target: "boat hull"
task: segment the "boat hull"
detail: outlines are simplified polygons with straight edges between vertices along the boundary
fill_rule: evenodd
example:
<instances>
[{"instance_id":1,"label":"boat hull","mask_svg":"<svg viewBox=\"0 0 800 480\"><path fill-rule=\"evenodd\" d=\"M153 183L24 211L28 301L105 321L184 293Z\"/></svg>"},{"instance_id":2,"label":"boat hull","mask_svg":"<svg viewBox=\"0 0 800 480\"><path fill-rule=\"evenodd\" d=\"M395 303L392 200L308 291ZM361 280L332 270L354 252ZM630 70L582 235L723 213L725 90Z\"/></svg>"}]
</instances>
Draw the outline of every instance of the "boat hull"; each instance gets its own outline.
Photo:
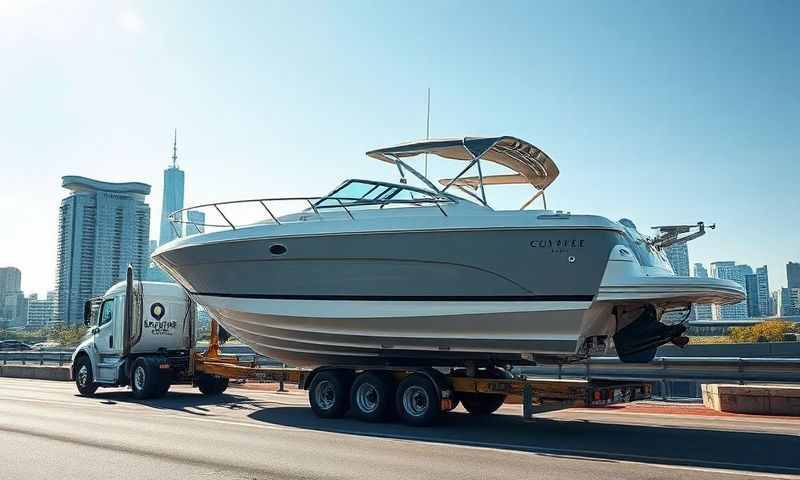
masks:
<instances>
[{"instance_id":1,"label":"boat hull","mask_svg":"<svg viewBox=\"0 0 800 480\"><path fill-rule=\"evenodd\" d=\"M520 363L522 352L562 356L574 354L584 315L592 303L584 301L389 301L313 300L260 299L195 295L194 299L205 307L229 331L260 354L279 359L294 366L312 367L322 365L408 365L418 361L440 365L458 365L470 359Z\"/></svg>"}]
</instances>

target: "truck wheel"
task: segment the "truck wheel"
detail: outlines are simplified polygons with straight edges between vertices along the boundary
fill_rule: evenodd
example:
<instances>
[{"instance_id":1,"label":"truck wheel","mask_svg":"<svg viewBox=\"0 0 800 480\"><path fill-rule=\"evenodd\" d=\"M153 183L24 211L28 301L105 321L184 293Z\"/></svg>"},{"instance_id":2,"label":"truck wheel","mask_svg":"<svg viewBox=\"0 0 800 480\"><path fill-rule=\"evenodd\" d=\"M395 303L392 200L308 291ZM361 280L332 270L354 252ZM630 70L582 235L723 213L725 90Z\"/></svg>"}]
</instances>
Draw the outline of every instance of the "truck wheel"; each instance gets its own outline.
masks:
<instances>
[{"instance_id":1,"label":"truck wheel","mask_svg":"<svg viewBox=\"0 0 800 480\"><path fill-rule=\"evenodd\" d=\"M130 384L134 398L139 399L147 399L153 397L156 393L160 383L160 373L154 363L149 358L143 357L136 359L131 370Z\"/></svg>"},{"instance_id":2,"label":"truck wheel","mask_svg":"<svg viewBox=\"0 0 800 480\"><path fill-rule=\"evenodd\" d=\"M402 421L414 426L425 426L434 423L439 417L441 412L439 402L439 395L434 384L424 375L414 373L405 378L397 388L396 399L397 412Z\"/></svg>"},{"instance_id":3,"label":"truck wheel","mask_svg":"<svg viewBox=\"0 0 800 480\"><path fill-rule=\"evenodd\" d=\"M227 388L229 384L229 378L205 373L201 373L197 379L197 385L202 394L209 396L222 394Z\"/></svg>"},{"instance_id":4,"label":"truck wheel","mask_svg":"<svg viewBox=\"0 0 800 480\"><path fill-rule=\"evenodd\" d=\"M82 396L93 396L99 385L94 382L91 364L90 360L85 355L81 355L77 360L74 371L75 373L75 380L77 389Z\"/></svg>"},{"instance_id":5,"label":"truck wheel","mask_svg":"<svg viewBox=\"0 0 800 480\"><path fill-rule=\"evenodd\" d=\"M350 390L350 402L355 416L362 420L375 422L386 421L394 413L395 387L392 375L382 372L364 372L357 377Z\"/></svg>"},{"instance_id":6,"label":"truck wheel","mask_svg":"<svg viewBox=\"0 0 800 480\"><path fill-rule=\"evenodd\" d=\"M459 397L464 408L472 415L487 415L493 413L502 406L505 400L505 395L497 394L473 393L461 393Z\"/></svg>"},{"instance_id":7,"label":"truck wheel","mask_svg":"<svg viewBox=\"0 0 800 480\"><path fill-rule=\"evenodd\" d=\"M339 371L322 371L315 376L309 388L309 402L313 411L318 417L325 418L338 418L344 416L349 408L349 389L351 376Z\"/></svg>"}]
</instances>

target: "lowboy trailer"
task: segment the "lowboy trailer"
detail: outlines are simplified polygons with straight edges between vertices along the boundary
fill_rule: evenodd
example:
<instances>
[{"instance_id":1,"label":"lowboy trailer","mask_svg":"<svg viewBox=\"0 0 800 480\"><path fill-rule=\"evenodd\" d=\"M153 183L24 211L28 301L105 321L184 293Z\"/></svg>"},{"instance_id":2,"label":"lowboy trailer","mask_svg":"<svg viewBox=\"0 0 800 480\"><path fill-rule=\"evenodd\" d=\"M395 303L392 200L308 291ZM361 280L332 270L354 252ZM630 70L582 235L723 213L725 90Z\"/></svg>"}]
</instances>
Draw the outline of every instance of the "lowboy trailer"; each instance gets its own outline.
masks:
<instances>
[{"instance_id":1,"label":"lowboy trailer","mask_svg":"<svg viewBox=\"0 0 800 480\"><path fill-rule=\"evenodd\" d=\"M231 379L292 383L308 391L310 407L321 418L341 417L350 412L358 418L368 421L385 421L395 418L412 425L431 425L444 413L461 404L472 415L492 414L505 403L522 403L523 417L529 420L535 412L577 407L596 407L651 398L651 383L602 380L529 379L498 367L480 367L443 369L417 366L367 367L327 365L312 370L262 367L234 356L221 354L218 323L212 319L209 346L201 352L196 346L194 303L182 288L174 284L134 281L130 266L126 282L115 285L102 298L87 302L84 316L90 335L73 353L73 376L80 394L91 395L100 387L130 386L135 397L141 399L163 396L174 383L191 384L207 395L221 394L226 390Z\"/></svg>"}]
</instances>

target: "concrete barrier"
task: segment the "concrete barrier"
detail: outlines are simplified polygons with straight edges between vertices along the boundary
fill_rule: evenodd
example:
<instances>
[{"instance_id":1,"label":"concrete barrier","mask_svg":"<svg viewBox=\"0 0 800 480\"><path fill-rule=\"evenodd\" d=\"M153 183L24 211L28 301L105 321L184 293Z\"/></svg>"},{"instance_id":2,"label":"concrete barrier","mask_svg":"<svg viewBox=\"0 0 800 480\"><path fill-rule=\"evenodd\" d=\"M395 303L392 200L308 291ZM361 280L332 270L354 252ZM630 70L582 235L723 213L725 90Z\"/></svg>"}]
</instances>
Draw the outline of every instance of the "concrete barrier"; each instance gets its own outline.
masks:
<instances>
[{"instance_id":1,"label":"concrete barrier","mask_svg":"<svg viewBox=\"0 0 800 480\"><path fill-rule=\"evenodd\" d=\"M762 385L708 384L701 385L704 405L708 408L723 412L767 415L800 416L800 386Z\"/></svg>"},{"instance_id":2,"label":"concrete barrier","mask_svg":"<svg viewBox=\"0 0 800 480\"><path fill-rule=\"evenodd\" d=\"M71 371L69 366L25 365L2 365L0 368L0 377L19 378L36 379L62 381L71 381Z\"/></svg>"}]
</instances>

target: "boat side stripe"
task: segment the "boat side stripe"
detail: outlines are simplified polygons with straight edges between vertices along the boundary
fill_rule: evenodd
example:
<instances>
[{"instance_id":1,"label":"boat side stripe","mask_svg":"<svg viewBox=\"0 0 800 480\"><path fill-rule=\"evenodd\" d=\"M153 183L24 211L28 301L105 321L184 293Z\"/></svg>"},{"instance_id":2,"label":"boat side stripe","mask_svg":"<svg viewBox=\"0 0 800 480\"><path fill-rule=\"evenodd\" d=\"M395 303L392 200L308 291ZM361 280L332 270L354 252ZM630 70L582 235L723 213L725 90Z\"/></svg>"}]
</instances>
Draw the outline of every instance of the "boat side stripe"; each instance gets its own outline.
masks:
<instances>
[{"instance_id":1,"label":"boat side stripe","mask_svg":"<svg viewBox=\"0 0 800 480\"><path fill-rule=\"evenodd\" d=\"M379 301L463 301L467 302L482 301L534 302L570 301L579 302L590 302L594 300L594 295L518 295L474 296L445 296L437 295L423 296L385 295L305 295L283 294L266 294L190 292L192 295L221 297L226 298L259 299L310 300Z\"/></svg>"}]
</instances>

